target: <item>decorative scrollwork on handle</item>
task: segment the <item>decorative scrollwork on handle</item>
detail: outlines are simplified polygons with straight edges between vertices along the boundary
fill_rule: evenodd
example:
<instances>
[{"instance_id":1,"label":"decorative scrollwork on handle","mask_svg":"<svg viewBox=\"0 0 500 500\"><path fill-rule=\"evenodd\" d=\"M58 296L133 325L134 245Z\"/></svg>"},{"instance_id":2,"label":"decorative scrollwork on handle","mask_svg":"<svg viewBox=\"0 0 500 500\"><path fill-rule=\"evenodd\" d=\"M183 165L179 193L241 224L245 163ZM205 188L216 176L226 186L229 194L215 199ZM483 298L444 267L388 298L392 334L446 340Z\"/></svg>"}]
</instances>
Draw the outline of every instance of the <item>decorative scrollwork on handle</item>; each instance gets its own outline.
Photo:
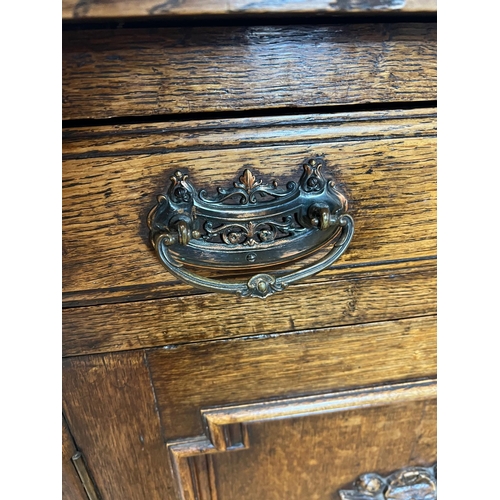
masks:
<instances>
[{"instance_id":1,"label":"decorative scrollwork on handle","mask_svg":"<svg viewBox=\"0 0 500 500\"><path fill-rule=\"evenodd\" d=\"M285 189L279 188L276 181L266 184L258 180L247 168L231 188L218 188L215 196L209 196L204 188L197 192L185 172L177 171L170 177L171 183L166 194L158 195L158 201L147 216L151 242L161 261L168 270L183 281L205 290L239 294L244 297L264 298L278 291L284 290L289 284L316 273L329 266L343 254L352 239L354 228L353 220L347 213L347 200L336 188L333 182L325 179L321 171L325 164L323 157L313 157L303 161L303 173L298 182L288 182ZM302 270L278 278L262 271L303 257L329 244L331 248L327 255L314 264ZM227 283L202 277L185 266L219 269L260 270L246 282Z\"/></svg>"},{"instance_id":2,"label":"decorative scrollwork on handle","mask_svg":"<svg viewBox=\"0 0 500 500\"><path fill-rule=\"evenodd\" d=\"M437 464L432 467L408 467L397 471L386 477L381 476L375 473L369 473L361 475L355 482L353 490L340 490L339 493L341 500L437 500Z\"/></svg>"}]
</instances>

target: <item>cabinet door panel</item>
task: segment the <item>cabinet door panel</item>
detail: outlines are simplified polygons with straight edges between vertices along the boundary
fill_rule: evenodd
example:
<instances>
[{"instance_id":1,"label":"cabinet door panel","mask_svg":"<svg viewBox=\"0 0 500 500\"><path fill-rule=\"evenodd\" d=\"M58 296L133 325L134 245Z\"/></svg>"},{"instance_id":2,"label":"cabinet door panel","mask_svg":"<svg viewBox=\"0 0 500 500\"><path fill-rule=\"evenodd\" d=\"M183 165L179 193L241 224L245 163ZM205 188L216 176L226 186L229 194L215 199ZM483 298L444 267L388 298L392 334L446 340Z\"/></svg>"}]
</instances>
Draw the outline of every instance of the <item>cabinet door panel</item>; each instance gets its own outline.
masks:
<instances>
[{"instance_id":1,"label":"cabinet door panel","mask_svg":"<svg viewBox=\"0 0 500 500\"><path fill-rule=\"evenodd\" d=\"M206 435L170 441L168 445L172 457L179 498L186 500L229 500L236 498L243 500L324 499L338 498L339 490L351 489L357 476L366 473L377 473L383 477L396 470L407 470L410 466L431 467L436 459L436 380L421 380L360 389L256 403L208 408L201 412ZM347 496L353 500L365 500L364 496ZM435 488L435 480L431 477L430 489Z\"/></svg>"},{"instance_id":2,"label":"cabinet door panel","mask_svg":"<svg viewBox=\"0 0 500 500\"><path fill-rule=\"evenodd\" d=\"M89 469L104 500L163 500L171 498L171 473L166 449L161 435L160 424L148 371L143 353L138 351L114 355L71 358L64 360L63 371L63 407L78 448L83 452Z\"/></svg>"},{"instance_id":3,"label":"cabinet door panel","mask_svg":"<svg viewBox=\"0 0 500 500\"><path fill-rule=\"evenodd\" d=\"M249 449L213 455L214 468L217 485L217 500L284 500L314 500L339 500L338 489L349 488L356 478L361 474L373 471L385 475L403 467L414 465L432 465L436 459L436 431L435 427L436 407L435 401L420 401L407 404L357 410L335 414L299 418L283 422L268 422L249 426Z\"/></svg>"}]
</instances>

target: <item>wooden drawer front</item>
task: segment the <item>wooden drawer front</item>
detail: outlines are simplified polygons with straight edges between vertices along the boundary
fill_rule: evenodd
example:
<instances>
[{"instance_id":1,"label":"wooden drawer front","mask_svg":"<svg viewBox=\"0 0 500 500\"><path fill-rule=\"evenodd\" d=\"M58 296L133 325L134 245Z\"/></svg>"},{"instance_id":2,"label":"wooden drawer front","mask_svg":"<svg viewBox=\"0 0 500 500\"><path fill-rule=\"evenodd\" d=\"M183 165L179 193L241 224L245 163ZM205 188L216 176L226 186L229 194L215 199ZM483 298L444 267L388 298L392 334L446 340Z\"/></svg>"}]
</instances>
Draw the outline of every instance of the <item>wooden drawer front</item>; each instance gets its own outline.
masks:
<instances>
[{"instance_id":1,"label":"wooden drawer front","mask_svg":"<svg viewBox=\"0 0 500 500\"><path fill-rule=\"evenodd\" d=\"M436 24L406 24L365 24L291 27L275 26L253 27L177 28L133 30L68 31L63 33L63 119L99 118L211 111L239 111L263 108L267 110L285 107L296 108L329 105L436 100Z\"/></svg>"},{"instance_id":2,"label":"wooden drawer front","mask_svg":"<svg viewBox=\"0 0 500 500\"><path fill-rule=\"evenodd\" d=\"M292 118L221 120L215 122L189 122L160 125L126 126L66 131L64 143L63 187L63 292L68 305L83 305L113 301L153 298L185 294L190 288L177 282L160 264L148 240L147 213L155 204L157 195L167 190L171 173L179 167L188 172L193 184L215 191L216 186L228 186L240 176L244 168L250 168L258 178L275 179L283 186L290 180L297 180L303 159L315 154L323 154L327 164L326 177L333 177L349 201L349 211L354 217L357 231L349 249L338 263L352 265L430 257L436 253L436 207L435 203L436 159L436 112L425 110L302 116Z\"/></svg>"},{"instance_id":3,"label":"wooden drawer front","mask_svg":"<svg viewBox=\"0 0 500 500\"><path fill-rule=\"evenodd\" d=\"M436 268L434 260L420 262L371 267L359 272L352 272L338 278L324 277L321 283L290 286L285 293L275 295L263 301L241 299L236 297L216 294L205 294L158 300L65 309L63 313L63 354L67 356L134 349L208 340L235 338L250 335L267 335L290 332L306 332L311 329L325 329L337 326L431 315L436 313Z\"/></svg>"},{"instance_id":4,"label":"wooden drawer front","mask_svg":"<svg viewBox=\"0 0 500 500\"><path fill-rule=\"evenodd\" d=\"M435 113L431 111L395 111L287 118L249 119L100 128L67 131L65 141L63 204L64 298L68 307L64 313L64 351L66 355L128 349L234 336L303 330L432 314L435 309L436 208L435 203ZM329 171L349 200L356 227L355 236L346 254L333 267L262 302L212 294L204 294L178 281L163 269L148 241L147 213L155 203L155 196L166 189L171 171L182 166L197 186L227 185L240 175L243 167L253 169L257 176L277 178L282 184L295 179L303 159L313 154L324 154ZM204 321L199 321L199 309L205 310Z\"/></svg>"},{"instance_id":5,"label":"wooden drawer front","mask_svg":"<svg viewBox=\"0 0 500 500\"><path fill-rule=\"evenodd\" d=\"M63 438L64 499L82 500L94 485L102 500L341 500L339 490L350 489L358 476L369 471L385 476L409 466L432 466L436 459L436 108L436 23L427 22L370 22L355 18L333 24L258 26L165 27L70 29L63 32L63 204ZM346 196L355 225L354 237L345 254L329 268L263 300L201 291L178 280L162 266L149 240L148 214L168 188L173 171L183 170L197 190L230 187L248 168L257 179L283 186L301 177L303 160L320 155L327 163L322 173ZM63 0L65 17L122 16L189 16L204 10L213 14L268 12L317 12L318 2L209 3L190 0L153 5L151 1L119 0L92 3ZM433 0L339 2L326 5L324 12L414 10L436 10ZM226 281L245 280L245 269L199 272ZM70 458L77 450L83 458L77 474ZM294 262L285 269L306 267Z\"/></svg>"}]
</instances>

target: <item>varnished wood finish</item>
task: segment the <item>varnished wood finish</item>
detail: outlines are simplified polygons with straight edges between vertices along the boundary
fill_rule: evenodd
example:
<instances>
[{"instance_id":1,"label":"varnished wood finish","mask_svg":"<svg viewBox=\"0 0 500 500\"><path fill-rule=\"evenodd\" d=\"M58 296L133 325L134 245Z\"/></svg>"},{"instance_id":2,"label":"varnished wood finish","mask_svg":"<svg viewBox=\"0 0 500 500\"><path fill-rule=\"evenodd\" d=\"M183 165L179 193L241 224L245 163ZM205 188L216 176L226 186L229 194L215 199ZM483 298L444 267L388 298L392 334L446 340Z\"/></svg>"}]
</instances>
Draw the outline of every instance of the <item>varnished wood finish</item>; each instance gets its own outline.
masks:
<instances>
[{"instance_id":1,"label":"varnished wood finish","mask_svg":"<svg viewBox=\"0 0 500 500\"><path fill-rule=\"evenodd\" d=\"M73 434L86 460L95 481L104 500L126 499L131 500L163 500L170 498L172 485L167 454L163 441L159 417L156 407L154 392L150 379L144 353L139 351L119 355L111 354L105 357L82 357L65 360L63 367L63 407Z\"/></svg>"},{"instance_id":2,"label":"varnished wood finish","mask_svg":"<svg viewBox=\"0 0 500 500\"><path fill-rule=\"evenodd\" d=\"M175 428L166 429L166 438L173 439L199 435L204 432L199 414L202 407L243 403L282 397L386 383L393 381L434 376L436 372L435 337L435 317L424 317L412 319L302 332L298 334L259 336L229 341L214 341L153 350L147 354L160 412L163 422L177 422ZM367 347L376 345L376 353ZM269 320L274 316L266 315Z\"/></svg>"},{"instance_id":3,"label":"varnished wood finish","mask_svg":"<svg viewBox=\"0 0 500 500\"><path fill-rule=\"evenodd\" d=\"M346 447L360 423L359 418L364 419L363 432L366 441L373 441L372 433L377 432L376 440L380 440L389 456L396 464L406 453L405 463L422 463L424 456L435 456L425 448L435 445L435 410L436 384L435 379L306 397L279 400L262 403L214 408L202 412L210 440L199 437L169 442L169 449L171 453L179 498L187 500L225 498L316 498L319 483L329 494L332 480L337 486L342 485L342 473L350 475L353 462L359 467L365 460L362 446L370 446L358 436ZM294 418L291 424L279 425L278 432L262 433L262 424ZM288 470L284 473L294 475L285 483L266 485L266 479L284 476L276 471L284 467ZM338 423L336 430L330 423L336 419L321 418L319 425L316 416L344 412L343 425ZM251 474L245 473L245 455L240 450L252 449L252 463L256 464ZM399 438L397 426L410 426L417 422L420 433L406 432L403 441ZM293 439L295 445L282 455L276 454L277 449L287 447L295 428L300 428L300 437ZM238 440L231 440L231 429L236 425L243 426ZM393 427L376 425L389 413ZM212 454L238 450L238 457L233 453L229 459ZM324 471L326 463L338 467L332 471L333 480ZM322 476L304 484L303 478L315 476L315 470ZM220 478L226 466L232 469L226 478ZM257 491L251 486L254 481L261 484ZM251 441L257 435L257 450ZM399 442L397 446L388 448L395 439ZM262 457L259 445L267 451ZM377 407L392 406L389 410ZM307 496L303 488L311 490ZM386 436L392 430L393 436ZM323 455L320 463L318 455ZM352 434L346 435L345 429Z\"/></svg>"},{"instance_id":4,"label":"varnished wood finish","mask_svg":"<svg viewBox=\"0 0 500 500\"><path fill-rule=\"evenodd\" d=\"M414 268L410 267L375 277L362 273L348 280L328 281L308 285L300 284L289 287L286 294L275 294L264 301L257 299L251 301L241 298L212 293L170 299L67 309L63 313L63 354L67 356L89 353L124 350L217 339L226 339L251 335L259 335L387 320L434 314L436 309L436 274L435 261Z\"/></svg>"},{"instance_id":5,"label":"varnished wood finish","mask_svg":"<svg viewBox=\"0 0 500 500\"><path fill-rule=\"evenodd\" d=\"M79 477L73 464L71 459L74 454L78 451L70 434L65 420L63 417L62 426L62 500L88 500Z\"/></svg>"},{"instance_id":6,"label":"varnished wood finish","mask_svg":"<svg viewBox=\"0 0 500 500\"><path fill-rule=\"evenodd\" d=\"M170 17L200 16L217 15L222 16L256 14L334 14L357 13L388 13L401 12L422 13L437 12L436 0L355 0L339 1L317 0L288 0L284 1L268 0L177 0L63 0L62 5L62 20L81 19L105 19L149 17L153 16Z\"/></svg>"},{"instance_id":7,"label":"varnished wood finish","mask_svg":"<svg viewBox=\"0 0 500 500\"><path fill-rule=\"evenodd\" d=\"M435 110L307 116L292 118L222 120L215 123L189 122L160 125L122 126L101 130L93 128L67 131L64 142L63 209L63 288L68 306L186 294L191 288L177 282L160 264L148 240L147 213L156 201L156 195L166 190L171 172L180 167L188 171L194 183L214 190L250 167L260 175L280 179L280 185L295 179L302 161L312 154L324 154L328 166L327 177L333 177L347 197L356 226L356 235L338 265L367 263L434 256L436 252L436 121ZM321 272L322 279L330 275Z\"/></svg>"},{"instance_id":8,"label":"varnished wood finish","mask_svg":"<svg viewBox=\"0 0 500 500\"><path fill-rule=\"evenodd\" d=\"M229 431L230 426L239 425L246 427L249 423L273 420L279 420L319 414L332 413L405 402L436 398L436 382L424 380L412 383L405 383L390 385L375 389L357 389L340 393L334 393L278 400L242 405L206 409L201 411L202 417L209 439L216 449L220 451L226 451L235 445ZM247 436L236 441L236 445L248 446L249 437Z\"/></svg>"},{"instance_id":9,"label":"varnished wood finish","mask_svg":"<svg viewBox=\"0 0 500 500\"><path fill-rule=\"evenodd\" d=\"M336 143L359 141L366 139L392 139L410 137L431 137L436 135L436 124L437 110L433 107L420 109L398 110L360 111L251 117L233 119L225 118L177 121L173 120L142 124L84 126L71 128L67 127L63 128L63 160L112 157L131 155L146 155L165 154L179 149L191 151L198 150L221 150L248 147L287 145L296 143L309 144L329 142Z\"/></svg>"},{"instance_id":10,"label":"varnished wood finish","mask_svg":"<svg viewBox=\"0 0 500 500\"><path fill-rule=\"evenodd\" d=\"M411 403L370 408L334 414L299 418L284 422L270 422L249 426L251 445L248 450L217 454L212 456L217 482L217 500L232 500L236 498L248 500L301 500L306 499L329 500L339 500L338 490L350 485L362 473L374 471L385 474L407 465L432 465L436 459L436 404L434 399Z\"/></svg>"},{"instance_id":11,"label":"varnished wood finish","mask_svg":"<svg viewBox=\"0 0 500 500\"><path fill-rule=\"evenodd\" d=\"M63 431L63 500L86 500L67 459L78 446L103 500L334 500L363 472L386 474L413 465L432 465L435 460L436 290L436 25L410 12L436 12L433 0L245 1L63 0L63 84L63 412L68 422ZM266 182L275 179L279 186L296 179L305 158L323 154L327 165L324 173L348 199L356 230L348 251L328 269L264 301L205 293L179 282L162 267L149 243L146 216L176 168L187 171L194 185L212 192L219 186L227 186L247 169ZM243 279L245 271L206 272L223 280ZM298 25L309 14L323 16L321 21ZM155 19L161 21L121 25L120 21ZM376 13L406 13L403 17L366 15Z\"/></svg>"},{"instance_id":12,"label":"varnished wood finish","mask_svg":"<svg viewBox=\"0 0 500 500\"><path fill-rule=\"evenodd\" d=\"M170 28L141 30L125 29L117 31L70 31L63 33L63 70L62 83L64 119L99 118L213 111L239 111L262 108L269 110L285 107L299 108L312 106L432 100L436 98L436 28L434 24L412 24L287 26L194 28Z\"/></svg>"}]
</instances>

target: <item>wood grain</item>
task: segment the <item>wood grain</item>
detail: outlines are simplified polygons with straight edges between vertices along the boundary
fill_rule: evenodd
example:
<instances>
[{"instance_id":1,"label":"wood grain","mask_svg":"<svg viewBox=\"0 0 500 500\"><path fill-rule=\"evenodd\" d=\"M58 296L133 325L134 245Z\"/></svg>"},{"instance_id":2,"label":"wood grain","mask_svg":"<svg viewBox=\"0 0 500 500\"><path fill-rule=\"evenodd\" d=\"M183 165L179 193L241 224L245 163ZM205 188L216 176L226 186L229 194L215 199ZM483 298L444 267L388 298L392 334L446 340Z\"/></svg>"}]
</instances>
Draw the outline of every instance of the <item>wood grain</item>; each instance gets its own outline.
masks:
<instances>
[{"instance_id":1,"label":"wood grain","mask_svg":"<svg viewBox=\"0 0 500 500\"><path fill-rule=\"evenodd\" d=\"M429 400L397 405L349 411L344 413L299 418L284 422L268 422L249 426L250 439L252 444L248 450L212 455L217 483L217 500L231 500L237 498L243 500L274 500L291 499L339 500L338 489L352 484L359 474L375 471L384 475L408 465L432 465L436 459L436 400Z\"/></svg>"},{"instance_id":2,"label":"wood grain","mask_svg":"<svg viewBox=\"0 0 500 500\"><path fill-rule=\"evenodd\" d=\"M110 354L105 357L82 357L65 360L63 364L63 407L74 436L86 458L89 467L104 500L126 499L131 500L164 500L172 497L172 485L168 457L164 444L153 391L143 352L134 352L118 355Z\"/></svg>"},{"instance_id":3,"label":"wood grain","mask_svg":"<svg viewBox=\"0 0 500 500\"><path fill-rule=\"evenodd\" d=\"M207 435L216 449L220 451L225 451L236 446L250 446L250 439L247 433L247 427L250 423L274 420L282 420L319 414L342 412L364 408L373 407L420 400L435 399L437 395L437 385L435 380L423 380L414 382L394 384L372 388L365 388L339 392L293 398L289 398L255 403L208 408L201 411L202 417ZM231 427L238 425L246 431L239 432L236 438L232 436Z\"/></svg>"},{"instance_id":4,"label":"wood grain","mask_svg":"<svg viewBox=\"0 0 500 500\"><path fill-rule=\"evenodd\" d=\"M192 27L177 28L63 31L62 75L63 119L104 118L179 113L237 111L265 108L266 112L272 109L371 103L436 100L436 24L384 24L294 26Z\"/></svg>"},{"instance_id":5,"label":"wood grain","mask_svg":"<svg viewBox=\"0 0 500 500\"><path fill-rule=\"evenodd\" d=\"M67 427L67 424L63 416L62 427L62 500L88 500L84 489L73 464L71 458L77 451L76 447Z\"/></svg>"},{"instance_id":6,"label":"wood grain","mask_svg":"<svg viewBox=\"0 0 500 500\"><path fill-rule=\"evenodd\" d=\"M405 12L409 13L436 12L437 8L436 0L354 0L340 1L320 0L258 0L254 1L248 0L163 0L63 0L62 5L62 20L81 19L119 19L158 16L165 17L205 16L216 15L222 16L256 14L324 14Z\"/></svg>"},{"instance_id":7,"label":"wood grain","mask_svg":"<svg viewBox=\"0 0 500 500\"><path fill-rule=\"evenodd\" d=\"M435 412L436 380L422 380L413 382L379 386L372 388L360 389L248 404L217 407L201 411L211 440L203 436L171 441L167 444L171 456L179 500L215 500L220 498L216 485L222 483L222 490L226 489L225 478L217 476L217 458L214 454L238 451L237 462L243 464L245 457L243 449L253 448L254 463L250 479L243 469L236 474L236 483L250 485L252 479L262 482L256 471L263 462L257 455L249 437L260 427L255 423L266 423L280 421L280 429L293 428L299 417L302 424L300 434L280 432L282 440L275 442L276 434L268 433L266 446L282 446L282 442L294 450L286 457L294 457L296 476L303 470L303 462L310 458L310 443L323 445L323 452L329 453L336 449L335 443L328 447L328 439L320 441L311 438L304 430L314 416L343 412L349 420L357 409L391 406L392 418L400 416L402 407L411 407L410 403L421 402L430 403L432 410L427 422L419 421L418 425L419 431L416 437L414 428L404 437L408 440L414 439L409 461L415 461L415 448L419 448L428 457L435 457L435 421L430 420ZM266 464L266 476L273 469L282 465L274 460L276 454L270 453L264 460ZM331 480L317 460L309 460L309 465L319 465L323 477L319 479L329 487ZM253 498L251 490L244 492L240 491L229 498ZM234 441L231 429L240 424L243 433ZM277 493L272 487L258 498L274 498ZM324 427L320 424L313 427L314 434L323 433ZM345 469L350 460L345 460L337 465ZM368 418L364 428L373 426L373 420ZM422 426L427 433L426 440L423 435ZM387 413L387 409L382 408L381 413ZM321 419L329 424L331 419ZM364 443L357 442L358 447L362 447ZM304 485L298 485L299 492ZM300 474L300 482L305 474ZM290 498L282 495L277 498ZM284 419L293 421L283 423ZM401 459L396 453L394 458Z\"/></svg>"},{"instance_id":8,"label":"wood grain","mask_svg":"<svg viewBox=\"0 0 500 500\"><path fill-rule=\"evenodd\" d=\"M107 127L67 131L63 151L67 156L63 165L63 283L64 299L71 305L96 304L112 300L133 300L183 294L190 288L178 282L162 267L148 241L147 213L156 202L156 195L167 189L171 172L180 167L188 171L193 184L214 190L216 186L230 185L245 168L251 168L257 176L268 180L275 178L284 185L301 173L300 162L314 154L324 154L328 169L324 175L334 178L348 198L356 226L355 238L338 265L357 265L381 261L429 257L436 254L436 110L367 113L347 113L337 116L309 115L295 118L221 120L217 123L189 122L156 125Z\"/></svg>"},{"instance_id":9,"label":"wood grain","mask_svg":"<svg viewBox=\"0 0 500 500\"><path fill-rule=\"evenodd\" d=\"M168 443L167 444L171 459L177 500L217 500L217 491L216 480L213 467L213 461L211 455L217 451L205 436L195 437Z\"/></svg>"},{"instance_id":10,"label":"wood grain","mask_svg":"<svg viewBox=\"0 0 500 500\"><path fill-rule=\"evenodd\" d=\"M235 338L252 335L262 335L404 318L434 314L436 309L436 270L434 265L411 267L376 277L362 275L351 279L289 286L286 293L273 295L264 301L257 299L250 300L221 294L206 294L160 300L67 309L63 312L63 354L67 356L110 351L117 351L208 340Z\"/></svg>"},{"instance_id":11,"label":"wood grain","mask_svg":"<svg viewBox=\"0 0 500 500\"><path fill-rule=\"evenodd\" d=\"M154 350L147 353L160 412L164 422L176 422L175 426L166 430L165 439L176 439L201 435L205 432L200 415L201 408L266 400L387 383L399 380L433 377L436 373L435 332L435 316L404 320L360 325L305 332L301 334L282 335L184 345L171 348Z\"/></svg>"},{"instance_id":12,"label":"wood grain","mask_svg":"<svg viewBox=\"0 0 500 500\"><path fill-rule=\"evenodd\" d=\"M255 15L269 23L272 15L347 14L386 12L436 12L434 0L311 0L232 0L228 2L197 0L63 0L63 20L81 20L63 34L63 163L63 356L73 356L63 360L63 408L71 433L104 500L175 500L189 483L187 500L332 500L339 488L349 486L360 473L374 471L384 474L408 465L432 463L435 459L435 401L408 401L407 394L380 407L379 391L388 384L427 384L436 374L436 109L348 112L344 110L419 107L436 99L436 23L355 22L359 16L326 25L235 26L225 19ZM177 281L163 269L148 242L147 213L167 186L173 169L187 170L194 185L209 189L229 185L248 167L259 178L277 180L280 185L295 179L305 157L324 154L330 176L349 200L357 231L349 250L335 266L265 301L202 293ZM153 28L153 22L136 29L86 29L82 20L116 20L186 17L176 28ZM64 500L84 500L73 475L63 474ZM181 26L199 15L219 16L225 26ZM341 394L366 394L367 408L339 404ZM329 109L344 112L277 116L285 108L302 113ZM63 457L75 449L68 432L63 443ZM175 461L172 442L185 454ZM248 447L244 450L214 453L214 443L221 450ZM229 272L216 274L226 280L237 277ZM335 394L325 407L324 394Z\"/></svg>"}]
</instances>

